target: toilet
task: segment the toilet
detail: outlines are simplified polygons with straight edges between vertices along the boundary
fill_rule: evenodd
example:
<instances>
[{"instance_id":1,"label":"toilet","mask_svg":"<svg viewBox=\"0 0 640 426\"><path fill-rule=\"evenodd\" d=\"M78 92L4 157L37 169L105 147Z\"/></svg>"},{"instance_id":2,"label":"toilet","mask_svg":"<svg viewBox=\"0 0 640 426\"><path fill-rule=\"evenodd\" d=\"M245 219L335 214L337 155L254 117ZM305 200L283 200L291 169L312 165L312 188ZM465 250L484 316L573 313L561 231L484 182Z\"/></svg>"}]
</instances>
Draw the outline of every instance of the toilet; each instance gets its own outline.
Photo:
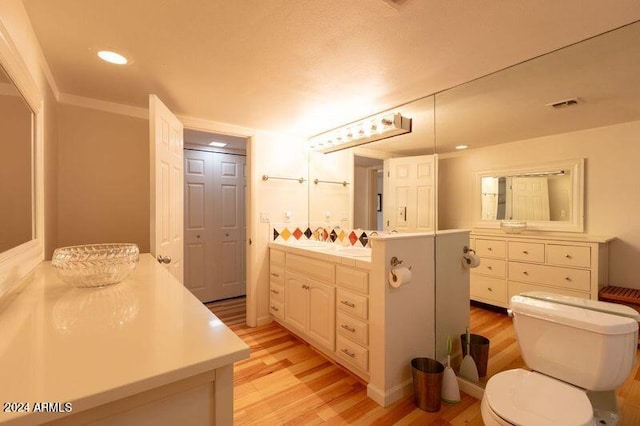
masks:
<instances>
[{"instance_id":1,"label":"toilet","mask_svg":"<svg viewBox=\"0 0 640 426\"><path fill-rule=\"evenodd\" d=\"M624 383L635 363L638 340L638 312L627 306L541 292L527 292L512 297L510 307L517 339L522 358L531 371L523 369L513 369L496 374L487 382L481 404L481 414L485 425L533 425L537 426L554 425L608 425L617 424L619 419L616 401L615 390Z\"/></svg>"}]
</instances>

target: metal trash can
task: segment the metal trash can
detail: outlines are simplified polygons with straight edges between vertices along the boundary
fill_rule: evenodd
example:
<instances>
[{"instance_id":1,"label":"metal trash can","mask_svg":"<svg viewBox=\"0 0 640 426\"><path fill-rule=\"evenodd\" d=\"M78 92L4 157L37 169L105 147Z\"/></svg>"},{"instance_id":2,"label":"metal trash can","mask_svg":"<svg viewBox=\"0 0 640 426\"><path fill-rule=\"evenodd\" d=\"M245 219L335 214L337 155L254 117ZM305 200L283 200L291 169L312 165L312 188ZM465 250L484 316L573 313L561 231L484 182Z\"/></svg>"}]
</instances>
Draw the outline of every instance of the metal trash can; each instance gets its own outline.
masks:
<instances>
[{"instance_id":1,"label":"metal trash can","mask_svg":"<svg viewBox=\"0 0 640 426\"><path fill-rule=\"evenodd\" d=\"M441 404L441 395L444 365L437 361L429 358L414 358L411 362L412 370L414 397L414 402L420 409L431 412L439 411Z\"/></svg>"},{"instance_id":2,"label":"metal trash can","mask_svg":"<svg viewBox=\"0 0 640 426\"><path fill-rule=\"evenodd\" d=\"M483 336L475 334L470 334L470 354L476 365L479 377L483 377L487 375L487 369L489 353L490 340ZM467 349L466 334L460 335L463 357L467 355Z\"/></svg>"}]
</instances>

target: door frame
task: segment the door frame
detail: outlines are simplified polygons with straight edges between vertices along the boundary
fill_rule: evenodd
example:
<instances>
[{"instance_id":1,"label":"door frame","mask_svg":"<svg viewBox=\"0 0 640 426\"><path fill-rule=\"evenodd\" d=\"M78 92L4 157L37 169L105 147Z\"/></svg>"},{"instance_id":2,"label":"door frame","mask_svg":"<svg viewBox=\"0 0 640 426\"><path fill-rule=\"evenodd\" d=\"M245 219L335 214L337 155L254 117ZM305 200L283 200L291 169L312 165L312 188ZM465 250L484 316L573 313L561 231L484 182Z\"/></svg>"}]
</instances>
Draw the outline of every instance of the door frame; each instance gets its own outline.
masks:
<instances>
[{"instance_id":1,"label":"door frame","mask_svg":"<svg viewBox=\"0 0 640 426\"><path fill-rule=\"evenodd\" d=\"M242 137L247 139L246 152L246 166L247 170L246 191L245 219L247 224L246 239L251 240L252 231L254 226L251 220L251 214L253 202L251 197L252 191L252 186L250 176L253 163L252 152L251 146L254 140L255 131L251 129L239 126L218 122L177 115L178 119L182 122L185 129L197 130L206 132L222 134L233 136ZM257 325L257 300L256 287L251 284L255 282L255 277L253 273L253 261L250 255L251 244L247 244L245 248L246 304L246 319L247 325L253 327Z\"/></svg>"}]
</instances>

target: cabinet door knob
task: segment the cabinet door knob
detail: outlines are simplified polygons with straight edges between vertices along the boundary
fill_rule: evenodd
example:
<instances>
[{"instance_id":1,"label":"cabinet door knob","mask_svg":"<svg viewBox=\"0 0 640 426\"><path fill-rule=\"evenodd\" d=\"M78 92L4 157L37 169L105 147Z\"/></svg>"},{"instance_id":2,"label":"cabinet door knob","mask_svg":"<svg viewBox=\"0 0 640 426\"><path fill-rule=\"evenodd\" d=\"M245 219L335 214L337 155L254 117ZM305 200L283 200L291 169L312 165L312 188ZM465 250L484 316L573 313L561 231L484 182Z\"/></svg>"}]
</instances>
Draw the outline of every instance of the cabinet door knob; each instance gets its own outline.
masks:
<instances>
[{"instance_id":1,"label":"cabinet door knob","mask_svg":"<svg viewBox=\"0 0 640 426\"><path fill-rule=\"evenodd\" d=\"M573 281L572 280L571 277L565 277L565 280L569 282Z\"/></svg>"},{"instance_id":2,"label":"cabinet door knob","mask_svg":"<svg viewBox=\"0 0 640 426\"><path fill-rule=\"evenodd\" d=\"M567 254L566 253L565 258L570 259L573 257L569 254Z\"/></svg>"},{"instance_id":3,"label":"cabinet door knob","mask_svg":"<svg viewBox=\"0 0 640 426\"><path fill-rule=\"evenodd\" d=\"M492 266L488 266L486 267L490 270L492 270Z\"/></svg>"},{"instance_id":4,"label":"cabinet door knob","mask_svg":"<svg viewBox=\"0 0 640 426\"><path fill-rule=\"evenodd\" d=\"M491 292L492 292L492 288L490 287L488 287L488 291Z\"/></svg>"},{"instance_id":5,"label":"cabinet door knob","mask_svg":"<svg viewBox=\"0 0 640 426\"><path fill-rule=\"evenodd\" d=\"M527 250L523 250L522 253L526 255L528 255L528 251Z\"/></svg>"},{"instance_id":6,"label":"cabinet door knob","mask_svg":"<svg viewBox=\"0 0 640 426\"><path fill-rule=\"evenodd\" d=\"M528 276L530 274L526 271L523 271L523 274Z\"/></svg>"},{"instance_id":7,"label":"cabinet door knob","mask_svg":"<svg viewBox=\"0 0 640 426\"><path fill-rule=\"evenodd\" d=\"M492 251L492 248L490 247L487 248L488 251Z\"/></svg>"}]
</instances>

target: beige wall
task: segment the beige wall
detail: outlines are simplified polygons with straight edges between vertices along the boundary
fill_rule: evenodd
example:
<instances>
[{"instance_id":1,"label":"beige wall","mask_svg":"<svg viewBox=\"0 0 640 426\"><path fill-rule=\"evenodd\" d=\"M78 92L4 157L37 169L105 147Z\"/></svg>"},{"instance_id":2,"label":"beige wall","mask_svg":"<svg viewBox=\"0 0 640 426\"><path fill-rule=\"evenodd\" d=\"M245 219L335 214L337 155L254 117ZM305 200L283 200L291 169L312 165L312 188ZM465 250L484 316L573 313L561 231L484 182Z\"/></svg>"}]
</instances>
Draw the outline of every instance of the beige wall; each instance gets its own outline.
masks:
<instances>
[{"instance_id":1,"label":"beige wall","mask_svg":"<svg viewBox=\"0 0 640 426\"><path fill-rule=\"evenodd\" d=\"M67 105L58 105L59 152L58 159L58 230L57 242L59 246L107 242L130 242L138 244L141 252L149 252L149 141L147 120L90 109Z\"/></svg>"},{"instance_id":2,"label":"beige wall","mask_svg":"<svg viewBox=\"0 0 640 426\"><path fill-rule=\"evenodd\" d=\"M640 280L635 266L640 258L640 224L637 213L640 209L640 196L638 172L640 161L640 121L497 145L492 147L439 156L439 197L438 201L439 229L468 228L473 227L472 197L476 171L578 158L585 158L585 233L613 236L617 239L610 244L609 265L609 284L640 289Z\"/></svg>"}]
</instances>

